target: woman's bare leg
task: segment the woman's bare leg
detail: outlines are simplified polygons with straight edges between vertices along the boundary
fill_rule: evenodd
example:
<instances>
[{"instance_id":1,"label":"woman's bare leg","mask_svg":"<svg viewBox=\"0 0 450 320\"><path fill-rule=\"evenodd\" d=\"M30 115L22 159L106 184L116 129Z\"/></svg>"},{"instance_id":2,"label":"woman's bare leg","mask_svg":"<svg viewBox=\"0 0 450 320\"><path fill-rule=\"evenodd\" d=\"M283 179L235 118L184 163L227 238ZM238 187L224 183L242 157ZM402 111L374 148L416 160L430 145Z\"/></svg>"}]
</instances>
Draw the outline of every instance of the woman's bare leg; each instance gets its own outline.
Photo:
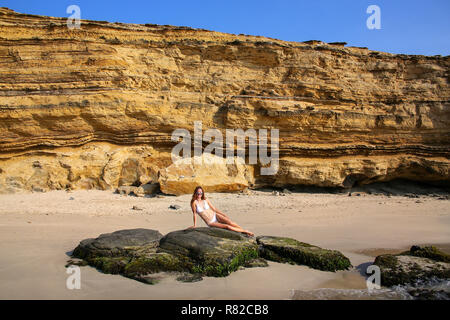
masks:
<instances>
[{"instance_id":1,"label":"woman's bare leg","mask_svg":"<svg viewBox=\"0 0 450 320\"><path fill-rule=\"evenodd\" d=\"M221 223L229 225L233 227L238 228L245 231L240 231L238 232L243 232L252 236L255 234L249 231L244 229L240 226L234 222L220 214L216 214L217 219L219 223Z\"/></svg>"},{"instance_id":2,"label":"woman's bare leg","mask_svg":"<svg viewBox=\"0 0 450 320\"><path fill-rule=\"evenodd\" d=\"M242 227L237 224L229 219L220 214L216 214L217 219L219 223L222 223L230 225L235 227L243 229L242 228Z\"/></svg>"},{"instance_id":3,"label":"woman's bare leg","mask_svg":"<svg viewBox=\"0 0 450 320\"><path fill-rule=\"evenodd\" d=\"M236 227L226 224L216 222L208 224L211 227L216 227L231 230L233 231L245 233L251 236L255 235L251 232L247 230L245 230L241 228Z\"/></svg>"}]
</instances>

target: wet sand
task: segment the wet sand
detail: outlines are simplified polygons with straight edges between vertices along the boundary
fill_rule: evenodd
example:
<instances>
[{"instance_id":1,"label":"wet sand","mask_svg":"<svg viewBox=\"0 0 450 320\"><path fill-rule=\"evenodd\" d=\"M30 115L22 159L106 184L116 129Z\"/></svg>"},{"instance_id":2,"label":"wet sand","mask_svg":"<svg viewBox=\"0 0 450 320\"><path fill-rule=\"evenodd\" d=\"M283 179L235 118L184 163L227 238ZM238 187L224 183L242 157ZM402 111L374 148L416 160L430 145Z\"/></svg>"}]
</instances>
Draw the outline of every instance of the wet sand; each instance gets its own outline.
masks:
<instances>
[{"instance_id":1,"label":"wet sand","mask_svg":"<svg viewBox=\"0 0 450 320\"><path fill-rule=\"evenodd\" d=\"M286 236L326 248L339 250L350 259L355 268L334 273L314 270L307 267L269 262L269 267L240 270L225 278L205 277L203 281L191 283L178 282L172 277L166 278L156 285L148 285L117 275L103 274L89 266L81 267L81 290L70 290L66 288L67 276L65 266L68 256L81 240L122 229L137 228L157 229L163 234L192 226L192 213L189 208L190 195L141 198L118 195L108 191L91 190L85 191L36 193L0 195L0 299L291 299L294 290L311 290L321 288L352 289L365 289L365 279L361 272L372 262L377 254L402 252L414 244L436 244L445 249L450 248L450 208L448 200L439 200L434 197L422 196L418 198L364 194L350 197L346 194L310 193L294 193L283 196L276 196L269 192L256 191L252 195L236 194L207 194L214 205L229 215L235 222L259 235ZM176 210L169 209L169 205L180 205L182 209ZM144 210L132 210L133 205ZM199 218L199 226L206 226Z\"/></svg>"}]
</instances>

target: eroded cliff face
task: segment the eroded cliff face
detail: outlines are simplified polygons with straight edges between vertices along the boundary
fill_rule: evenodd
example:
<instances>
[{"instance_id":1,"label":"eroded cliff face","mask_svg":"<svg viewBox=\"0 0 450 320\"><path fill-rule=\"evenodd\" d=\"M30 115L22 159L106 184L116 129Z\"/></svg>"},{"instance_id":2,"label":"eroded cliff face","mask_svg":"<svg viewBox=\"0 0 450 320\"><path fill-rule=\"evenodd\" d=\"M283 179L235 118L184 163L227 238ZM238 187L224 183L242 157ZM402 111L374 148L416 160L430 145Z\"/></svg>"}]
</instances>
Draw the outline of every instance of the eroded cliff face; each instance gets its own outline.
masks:
<instances>
[{"instance_id":1,"label":"eroded cliff face","mask_svg":"<svg viewBox=\"0 0 450 320\"><path fill-rule=\"evenodd\" d=\"M20 14L4 8L0 12L0 193L33 190L92 188L110 189L122 185L136 185L159 182L164 192L178 194L186 192L195 184L204 184L218 192L266 185L281 186L291 184L301 184L333 187L403 178L447 184L450 177L450 120L449 57L436 57L397 55L317 41L297 43L252 36L227 34L183 27L113 23L82 20L81 29L68 30L65 19ZM275 175L261 176L258 165L217 164L206 174L202 169L172 163L170 153L174 145L171 136L174 129L186 129L193 133L194 121L202 121L203 130L215 127L225 133L226 129L279 129L279 170Z\"/></svg>"}]
</instances>

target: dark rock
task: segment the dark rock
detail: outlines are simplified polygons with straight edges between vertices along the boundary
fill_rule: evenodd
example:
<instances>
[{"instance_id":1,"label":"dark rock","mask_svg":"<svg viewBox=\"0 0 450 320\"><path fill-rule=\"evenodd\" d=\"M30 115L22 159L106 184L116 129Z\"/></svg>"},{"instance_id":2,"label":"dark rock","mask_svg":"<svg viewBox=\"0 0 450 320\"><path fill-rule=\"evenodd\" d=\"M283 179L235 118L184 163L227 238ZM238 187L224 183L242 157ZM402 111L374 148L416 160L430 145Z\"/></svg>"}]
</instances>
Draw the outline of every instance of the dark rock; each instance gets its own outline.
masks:
<instances>
[{"instance_id":1,"label":"dark rock","mask_svg":"<svg viewBox=\"0 0 450 320\"><path fill-rule=\"evenodd\" d=\"M136 276L135 280L142 282L146 284L154 285L160 282L164 277L163 275L145 275L147 276L137 277Z\"/></svg>"},{"instance_id":2,"label":"dark rock","mask_svg":"<svg viewBox=\"0 0 450 320\"><path fill-rule=\"evenodd\" d=\"M169 209L177 210L181 208L181 206L177 205L171 205L170 204Z\"/></svg>"},{"instance_id":3,"label":"dark rock","mask_svg":"<svg viewBox=\"0 0 450 320\"><path fill-rule=\"evenodd\" d=\"M450 262L450 255L443 252L438 249L434 246L428 246L422 247L413 245L410 249L409 253L414 256L420 257L427 258L440 262Z\"/></svg>"},{"instance_id":4,"label":"dark rock","mask_svg":"<svg viewBox=\"0 0 450 320\"><path fill-rule=\"evenodd\" d=\"M148 252L138 256L130 260L123 269L123 273L125 276L139 280L143 276L150 274L161 272L170 271L189 271L189 266L185 262L183 258L180 259L176 256L169 253L163 252Z\"/></svg>"},{"instance_id":5,"label":"dark rock","mask_svg":"<svg viewBox=\"0 0 450 320\"><path fill-rule=\"evenodd\" d=\"M450 278L450 263L449 255L442 252L433 246L427 247L412 246L410 250L396 255L387 254L376 257L374 264L380 267L381 275L381 285L388 286L408 284L412 284L418 281L434 278L443 279Z\"/></svg>"},{"instance_id":6,"label":"dark rock","mask_svg":"<svg viewBox=\"0 0 450 320\"><path fill-rule=\"evenodd\" d=\"M141 252L156 248L163 235L156 230L146 229L127 229L105 234L101 234L98 238L92 239L86 239L80 242L73 252L73 256L79 258L84 259L89 261L90 258L109 257L120 257L124 256L128 257L134 256L137 252Z\"/></svg>"},{"instance_id":7,"label":"dark rock","mask_svg":"<svg viewBox=\"0 0 450 320\"><path fill-rule=\"evenodd\" d=\"M156 284L165 273L181 273L177 280L187 282L200 281L203 276L223 277L241 268L267 267L268 263L264 258L280 262L287 262L299 264L305 264L321 270L338 270L348 268L350 264L349 260L340 253L336 251L327 250L299 242L295 239L271 237L259 237L257 241L253 238L238 232L217 228L204 227L175 231L163 236L157 230L141 229L122 230L102 235L95 239L87 239L80 242L73 252L73 256L82 260L73 259L68 261L68 265L74 264L81 265L89 264L105 273L118 274L149 284Z\"/></svg>"},{"instance_id":8,"label":"dark rock","mask_svg":"<svg viewBox=\"0 0 450 320\"><path fill-rule=\"evenodd\" d=\"M163 237L160 241L159 251L168 252L180 258L183 262L185 268L189 269L191 273L198 273L210 276L226 276L232 272L237 270L239 266L244 264L248 260L258 257L258 247L254 239L247 237L240 233L228 230L217 228L207 228L194 228L172 232Z\"/></svg>"},{"instance_id":9,"label":"dark rock","mask_svg":"<svg viewBox=\"0 0 450 320\"><path fill-rule=\"evenodd\" d=\"M132 207L132 210L138 210L139 211L144 209L140 207L135 205L135 206Z\"/></svg>"},{"instance_id":10,"label":"dark rock","mask_svg":"<svg viewBox=\"0 0 450 320\"><path fill-rule=\"evenodd\" d=\"M66 268L72 265L80 266L84 266L88 265L87 261L80 259L74 258L69 260L68 260L66 265L65 266Z\"/></svg>"},{"instance_id":11,"label":"dark rock","mask_svg":"<svg viewBox=\"0 0 450 320\"><path fill-rule=\"evenodd\" d=\"M147 195L152 195L158 192L160 188L159 185L159 183L149 183L139 186L145 191L143 192Z\"/></svg>"},{"instance_id":12,"label":"dark rock","mask_svg":"<svg viewBox=\"0 0 450 320\"><path fill-rule=\"evenodd\" d=\"M337 46L342 46L342 47L348 44L345 42L331 42L327 44Z\"/></svg>"},{"instance_id":13,"label":"dark rock","mask_svg":"<svg viewBox=\"0 0 450 320\"><path fill-rule=\"evenodd\" d=\"M225 276L234 271L249 260L257 257L258 252L255 240L237 232L216 228L197 228L172 232L163 237L158 231L145 229L123 230L108 234L103 234L95 239L82 240L73 253L74 257L84 259L89 265L93 266L106 273L119 274L147 283L155 282L147 276L159 272L175 271L196 274L197 279L203 275L212 276Z\"/></svg>"},{"instance_id":14,"label":"dark rock","mask_svg":"<svg viewBox=\"0 0 450 320\"><path fill-rule=\"evenodd\" d=\"M351 267L350 260L338 251L325 249L295 240L296 239L268 236L257 237L257 243L260 245L259 250L260 256L268 260L279 262L303 265L306 265L313 268L325 271L345 270Z\"/></svg>"},{"instance_id":15,"label":"dark rock","mask_svg":"<svg viewBox=\"0 0 450 320\"><path fill-rule=\"evenodd\" d=\"M443 290L435 290L423 288L414 288L409 290L408 289L408 293L417 300L450 300L450 293Z\"/></svg>"}]
</instances>

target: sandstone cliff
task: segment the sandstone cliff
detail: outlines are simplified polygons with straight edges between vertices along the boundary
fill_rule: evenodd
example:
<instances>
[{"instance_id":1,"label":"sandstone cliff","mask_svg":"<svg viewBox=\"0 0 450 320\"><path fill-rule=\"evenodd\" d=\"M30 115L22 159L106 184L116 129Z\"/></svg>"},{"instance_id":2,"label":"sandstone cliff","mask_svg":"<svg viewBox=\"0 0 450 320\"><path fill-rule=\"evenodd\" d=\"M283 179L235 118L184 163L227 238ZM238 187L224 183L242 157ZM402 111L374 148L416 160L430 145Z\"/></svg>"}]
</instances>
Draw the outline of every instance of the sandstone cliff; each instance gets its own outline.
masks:
<instances>
[{"instance_id":1,"label":"sandstone cliff","mask_svg":"<svg viewBox=\"0 0 450 320\"><path fill-rule=\"evenodd\" d=\"M365 48L347 47L340 43L328 44L319 41L289 42L253 36L228 34L184 27L126 24L83 20L80 29L68 30L65 19L20 14L2 7L0 14L0 193L33 190L92 188L110 189L122 185L136 185L159 182L164 192L177 194L187 192L195 184L205 184L208 190L223 191L268 185L277 186L296 184L323 186L345 186L402 178L448 184L450 176L450 104L449 73L450 57L402 55L371 51ZM257 165L224 164L214 165L211 170L172 163L170 153L175 142L171 141L172 131L182 128L193 132L194 121L202 121L203 129L216 128L223 131L234 128L279 128L279 169L276 175L261 176Z\"/></svg>"}]
</instances>

